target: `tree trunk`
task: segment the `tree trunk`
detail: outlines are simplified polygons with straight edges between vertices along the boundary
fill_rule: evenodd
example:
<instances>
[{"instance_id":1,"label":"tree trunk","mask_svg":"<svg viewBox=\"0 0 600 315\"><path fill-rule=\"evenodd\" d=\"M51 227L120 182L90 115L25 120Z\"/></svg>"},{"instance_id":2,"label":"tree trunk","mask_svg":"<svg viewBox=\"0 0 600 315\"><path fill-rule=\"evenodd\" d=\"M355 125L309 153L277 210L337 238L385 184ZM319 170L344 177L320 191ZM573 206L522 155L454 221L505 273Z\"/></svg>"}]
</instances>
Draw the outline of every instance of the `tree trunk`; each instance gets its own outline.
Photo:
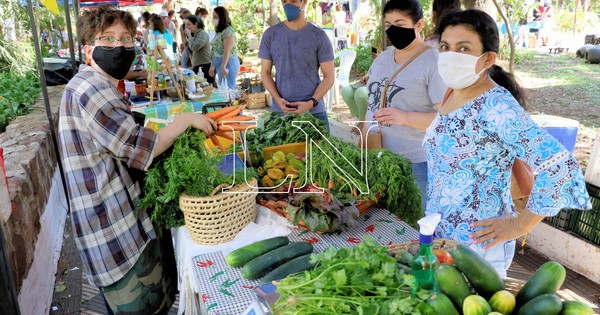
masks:
<instances>
[{"instance_id":1,"label":"tree trunk","mask_svg":"<svg viewBox=\"0 0 600 315\"><path fill-rule=\"evenodd\" d=\"M494 21L496 21L498 17L497 11L494 4L491 0L462 0L463 6L467 9L476 9L481 10L485 12L491 16Z\"/></svg>"},{"instance_id":2,"label":"tree trunk","mask_svg":"<svg viewBox=\"0 0 600 315\"><path fill-rule=\"evenodd\" d=\"M280 22L280 21L277 15L278 13L278 9L279 1L273 0L269 0L269 17L268 22L269 26L272 26Z\"/></svg>"},{"instance_id":3,"label":"tree trunk","mask_svg":"<svg viewBox=\"0 0 600 315\"><path fill-rule=\"evenodd\" d=\"M507 18L497 1L498 0L492 0L497 10L497 13L500 15L506 26L507 34L510 48L509 69L509 73L513 73L514 68L515 54L515 44L514 42L510 23Z\"/></svg>"}]
</instances>

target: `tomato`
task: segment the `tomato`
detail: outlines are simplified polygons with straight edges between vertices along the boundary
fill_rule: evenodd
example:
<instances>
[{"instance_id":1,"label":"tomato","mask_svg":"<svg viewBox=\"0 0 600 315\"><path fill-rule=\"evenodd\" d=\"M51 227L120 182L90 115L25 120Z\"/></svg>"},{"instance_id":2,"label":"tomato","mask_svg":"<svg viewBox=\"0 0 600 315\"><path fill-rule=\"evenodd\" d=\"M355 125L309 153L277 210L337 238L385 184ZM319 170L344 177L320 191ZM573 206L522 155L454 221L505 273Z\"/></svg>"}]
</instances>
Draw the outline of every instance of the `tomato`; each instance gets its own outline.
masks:
<instances>
[{"instance_id":1,"label":"tomato","mask_svg":"<svg viewBox=\"0 0 600 315\"><path fill-rule=\"evenodd\" d=\"M447 263L454 264L454 262L449 252L445 250L441 249L433 249L432 252L437 258L438 259L440 263Z\"/></svg>"}]
</instances>

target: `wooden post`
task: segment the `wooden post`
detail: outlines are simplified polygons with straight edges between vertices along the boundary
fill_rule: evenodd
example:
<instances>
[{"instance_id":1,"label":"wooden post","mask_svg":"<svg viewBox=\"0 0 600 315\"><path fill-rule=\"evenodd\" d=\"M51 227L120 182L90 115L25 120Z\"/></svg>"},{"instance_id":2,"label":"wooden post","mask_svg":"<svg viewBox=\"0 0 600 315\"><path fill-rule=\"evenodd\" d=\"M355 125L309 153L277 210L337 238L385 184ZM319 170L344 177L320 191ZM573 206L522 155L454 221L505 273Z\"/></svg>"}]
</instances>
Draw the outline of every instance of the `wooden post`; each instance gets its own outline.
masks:
<instances>
[{"instance_id":1,"label":"wooden post","mask_svg":"<svg viewBox=\"0 0 600 315\"><path fill-rule=\"evenodd\" d=\"M11 204L4 174L0 168L0 214L3 214L0 223L0 300L2 304L3 314L20 314L20 310L18 302L17 294L15 290L15 284L13 280L11 264L9 257L8 248L4 236L4 232L3 228L5 221L9 219L11 211Z\"/></svg>"},{"instance_id":2,"label":"wooden post","mask_svg":"<svg viewBox=\"0 0 600 315\"><path fill-rule=\"evenodd\" d=\"M585 178L586 182L598 187L600 187L600 130L596 136L596 137L589 160L588 166L587 166L585 174Z\"/></svg>"}]
</instances>

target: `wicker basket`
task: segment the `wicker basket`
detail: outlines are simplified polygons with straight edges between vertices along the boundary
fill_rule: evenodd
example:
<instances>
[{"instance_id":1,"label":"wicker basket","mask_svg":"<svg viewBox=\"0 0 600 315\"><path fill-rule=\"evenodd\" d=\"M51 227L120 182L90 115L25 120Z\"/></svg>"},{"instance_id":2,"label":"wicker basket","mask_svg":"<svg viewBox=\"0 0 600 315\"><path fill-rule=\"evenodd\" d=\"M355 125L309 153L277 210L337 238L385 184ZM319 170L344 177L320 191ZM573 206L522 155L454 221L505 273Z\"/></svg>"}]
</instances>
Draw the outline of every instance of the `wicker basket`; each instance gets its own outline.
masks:
<instances>
[{"instance_id":1,"label":"wicker basket","mask_svg":"<svg viewBox=\"0 0 600 315\"><path fill-rule=\"evenodd\" d=\"M214 189L210 196L206 197L196 197L188 196L184 194L180 195L179 202L180 208L184 214L185 224L192 240L197 243L204 245L214 245L223 243L232 240L246 225L255 220L257 212L257 207L255 199L257 194L257 183L256 179L252 179L250 185L243 183L236 185L226 193L217 193L223 188L227 187L228 183L219 186Z\"/></svg>"},{"instance_id":2,"label":"wicker basket","mask_svg":"<svg viewBox=\"0 0 600 315\"><path fill-rule=\"evenodd\" d=\"M400 243L393 244L388 246L388 251L392 254L396 254L402 251L407 251L412 246L416 244L418 247L418 240L414 240L416 241ZM459 244L459 243L453 240L447 239L434 239L432 246L435 249L442 249L449 250Z\"/></svg>"}]
</instances>

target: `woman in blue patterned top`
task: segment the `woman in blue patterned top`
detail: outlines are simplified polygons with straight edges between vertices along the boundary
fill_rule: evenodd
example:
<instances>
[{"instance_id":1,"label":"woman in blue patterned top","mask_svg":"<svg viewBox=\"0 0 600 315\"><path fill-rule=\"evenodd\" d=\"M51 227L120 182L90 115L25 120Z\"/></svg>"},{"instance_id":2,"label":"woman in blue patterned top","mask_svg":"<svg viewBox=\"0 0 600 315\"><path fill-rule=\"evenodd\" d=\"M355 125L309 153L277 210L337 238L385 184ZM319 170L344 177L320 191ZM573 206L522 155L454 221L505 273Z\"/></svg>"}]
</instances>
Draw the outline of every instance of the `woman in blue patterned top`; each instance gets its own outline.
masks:
<instances>
[{"instance_id":1,"label":"woman in blue patterned top","mask_svg":"<svg viewBox=\"0 0 600 315\"><path fill-rule=\"evenodd\" d=\"M515 239L528 234L544 217L556 215L561 208L590 209L591 205L586 189L583 176L575 159L559 142L534 123L528 113L523 109L524 101L522 93L513 76L495 64L499 45L498 29L492 18L484 12L476 10L468 10L449 14L441 21L437 31L440 36L440 51L438 63L438 70L444 82L450 89L436 117L428 129L424 140L427 148L428 178L428 194L427 213L441 212L443 217L436 232L436 236L452 239L471 247L487 260L504 278L514 255ZM510 192L511 168L517 158L529 165L537 175L526 208L516 214Z\"/></svg>"}]
</instances>

